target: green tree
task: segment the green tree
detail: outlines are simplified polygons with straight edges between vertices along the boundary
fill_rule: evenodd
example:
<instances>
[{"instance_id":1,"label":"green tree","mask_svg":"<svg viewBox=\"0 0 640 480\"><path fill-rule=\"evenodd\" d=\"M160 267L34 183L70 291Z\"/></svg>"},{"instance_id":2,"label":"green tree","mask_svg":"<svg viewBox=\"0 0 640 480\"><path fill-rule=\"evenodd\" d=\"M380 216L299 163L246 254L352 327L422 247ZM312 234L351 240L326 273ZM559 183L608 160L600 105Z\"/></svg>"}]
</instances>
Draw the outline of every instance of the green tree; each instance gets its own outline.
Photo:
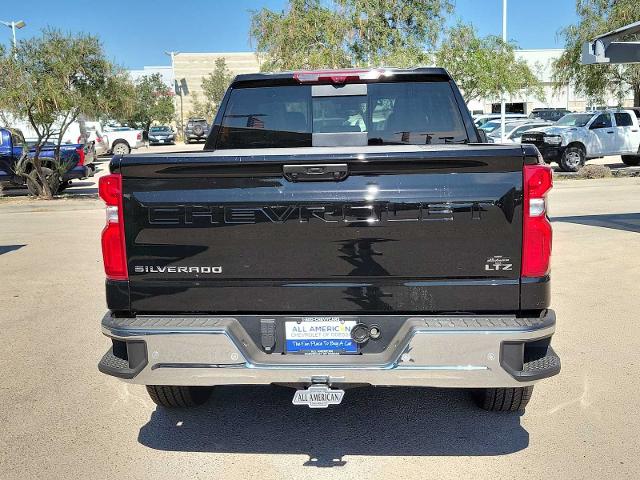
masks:
<instances>
[{"instance_id":1,"label":"green tree","mask_svg":"<svg viewBox=\"0 0 640 480\"><path fill-rule=\"evenodd\" d=\"M376 65L412 66L425 63L427 56L425 51L434 46L444 23L446 15L452 11L452 3L448 0L399 0L389 1L355 0L289 0L287 10L276 12L266 8L252 12L250 35L258 55L263 60L262 69L270 71L321 68L336 68L353 66Z\"/></svg>"},{"instance_id":2,"label":"green tree","mask_svg":"<svg viewBox=\"0 0 640 480\"><path fill-rule=\"evenodd\" d=\"M191 108L189 112L189 118L208 118L207 113L208 109L204 101L201 100L199 95L195 91L191 95Z\"/></svg>"},{"instance_id":3,"label":"green tree","mask_svg":"<svg viewBox=\"0 0 640 480\"><path fill-rule=\"evenodd\" d=\"M432 50L436 44L447 17L453 10L452 2L448 0L405 0L383 1L361 0L337 0L341 17L345 15L348 22L348 36L347 47L353 64L359 66L392 66L403 67L427 64L429 60L427 51Z\"/></svg>"},{"instance_id":4,"label":"green tree","mask_svg":"<svg viewBox=\"0 0 640 480\"><path fill-rule=\"evenodd\" d=\"M280 12L275 12L267 8L251 12L250 37L255 44L256 52L263 61L261 67L265 71L278 71L295 69L328 68L348 67L352 64L347 52L345 39L348 29L348 23L345 18L333 9L326 6L319 0L289 0L288 10Z\"/></svg>"},{"instance_id":5,"label":"green tree","mask_svg":"<svg viewBox=\"0 0 640 480\"><path fill-rule=\"evenodd\" d=\"M192 96L192 105L190 117L201 117L210 120L214 117L227 89L233 78L233 76L227 67L224 57L215 60L215 68L213 72L208 74L201 82L204 100L201 101L199 95L194 93Z\"/></svg>"},{"instance_id":6,"label":"green tree","mask_svg":"<svg viewBox=\"0 0 640 480\"><path fill-rule=\"evenodd\" d=\"M21 41L13 52L4 51L0 57L0 109L14 117L27 120L37 135L34 154L25 157L18 171L40 196L51 198L55 192L60 174L66 167L60 163L60 145L67 128L82 115L93 117L103 114L110 114L127 107L127 77L107 60L99 40L94 36L64 34L56 30L46 28L40 36ZM44 167L40 155L43 145L53 140L57 145L55 159Z\"/></svg>"},{"instance_id":7,"label":"green tree","mask_svg":"<svg viewBox=\"0 0 640 480\"><path fill-rule=\"evenodd\" d=\"M515 45L503 42L501 38L494 36L479 37L473 26L460 23L446 31L445 37L435 55L436 64L446 68L462 90L466 101L476 100L483 98L498 98L502 92L509 94L515 94L521 92L542 96L542 89L539 81L534 73L525 61L516 59L515 54Z\"/></svg>"},{"instance_id":8,"label":"green tree","mask_svg":"<svg viewBox=\"0 0 640 480\"><path fill-rule=\"evenodd\" d=\"M603 103L608 92L614 93L620 104L628 92L633 92L634 106L640 106L640 65L608 65L604 64L590 65L581 65L582 45L599 35L637 21L640 12L637 0L576 0L576 10L579 23L566 27L561 33L565 42L565 51L553 65L553 80L559 89L568 84L573 85L577 92L585 95L592 102Z\"/></svg>"},{"instance_id":9,"label":"green tree","mask_svg":"<svg viewBox=\"0 0 640 480\"><path fill-rule=\"evenodd\" d=\"M148 131L153 122L168 123L174 119L175 113L175 108L173 100L173 93L169 87L164 83L160 74L156 73L151 75L141 77L135 82L134 93L134 107L129 118L127 118L128 123L137 125L146 131Z\"/></svg>"}]
</instances>

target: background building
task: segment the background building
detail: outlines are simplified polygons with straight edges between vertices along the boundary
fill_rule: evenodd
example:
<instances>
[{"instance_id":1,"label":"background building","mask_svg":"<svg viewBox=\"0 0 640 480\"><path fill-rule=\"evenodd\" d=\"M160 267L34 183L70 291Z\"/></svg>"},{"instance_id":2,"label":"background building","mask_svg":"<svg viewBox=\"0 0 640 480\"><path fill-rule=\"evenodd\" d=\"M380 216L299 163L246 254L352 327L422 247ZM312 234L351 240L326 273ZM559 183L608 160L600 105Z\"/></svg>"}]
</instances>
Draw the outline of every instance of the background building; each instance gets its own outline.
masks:
<instances>
[{"instance_id":1,"label":"background building","mask_svg":"<svg viewBox=\"0 0 640 480\"><path fill-rule=\"evenodd\" d=\"M139 70L130 70L129 73L131 78L135 81L144 76L149 76L157 73L160 74L164 82L169 88L173 89L173 70L171 66L146 66Z\"/></svg>"},{"instance_id":2,"label":"background building","mask_svg":"<svg viewBox=\"0 0 640 480\"><path fill-rule=\"evenodd\" d=\"M224 57L227 67L232 74L254 73L260 71L260 65L255 54L251 52L239 52L235 53L181 53L174 55L174 64L175 78L180 82L184 79L188 89L188 94L183 96L183 107L185 119L191 111L192 101L195 93L202 101L202 80L210 73L214 72L216 59Z\"/></svg>"},{"instance_id":3,"label":"background building","mask_svg":"<svg viewBox=\"0 0 640 480\"><path fill-rule=\"evenodd\" d=\"M618 101L614 94L609 94L605 105L599 104L592 104L583 96L577 94L571 86L567 85L561 86L558 92L554 92L554 84L551 79L553 62L562 55L563 49L534 49L530 50L516 50L516 57L525 60L543 85L543 98L536 98L531 95L515 95L507 98L508 110L513 113L529 113L535 108L548 107L565 108L571 111L582 111L600 108L608 106L613 107L618 106ZM469 108L474 113L489 113L500 112L500 98L469 102ZM633 106L633 93L629 92L623 102L623 106Z\"/></svg>"},{"instance_id":4,"label":"background building","mask_svg":"<svg viewBox=\"0 0 640 480\"><path fill-rule=\"evenodd\" d=\"M543 92L543 98L536 98L532 95L520 94L507 97L507 110L512 113L530 113L534 108L547 107L566 108L570 110L584 110L586 105L573 105L571 100L572 94L571 89L564 87L558 92L554 93L554 85L551 79L552 63L563 54L563 49L538 49L534 50L516 50L516 57L527 62L529 66L542 84ZM469 109L474 113L496 113L500 111L500 98L488 98L469 102Z\"/></svg>"},{"instance_id":5,"label":"background building","mask_svg":"<svg viewBox=\"0 0 640 480\"><path fill-rule=\"evenodd\" d=\"M186 120L191 112L194 97L198 96L202 101L202 81L206 76L214 71L216 60L223 57L230 72L235 75L243 73L252 73L260 71L260 65L255 54L251 52L205 53L183 53L174 53L173 58L173 66L147 66L137 70L130 70L131 79L136 80L143 76L159 73L169 88L176 92L175 105L178 118L176 122L177 126L181 124L180 119ZM182 96L178 95L180 90L175 90L175 82L185 87Z\"/></svg>"}]
</instances>

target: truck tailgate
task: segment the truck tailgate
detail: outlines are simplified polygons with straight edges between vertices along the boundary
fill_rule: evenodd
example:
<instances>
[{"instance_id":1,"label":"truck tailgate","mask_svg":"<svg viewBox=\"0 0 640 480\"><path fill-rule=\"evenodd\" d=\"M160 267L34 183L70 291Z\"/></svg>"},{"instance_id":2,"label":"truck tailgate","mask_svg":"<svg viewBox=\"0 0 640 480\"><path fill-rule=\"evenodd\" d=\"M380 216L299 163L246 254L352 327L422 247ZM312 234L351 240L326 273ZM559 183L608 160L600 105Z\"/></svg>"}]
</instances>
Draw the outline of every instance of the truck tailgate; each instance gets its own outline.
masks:
<instances>
[{"instance_id":1,"label":"truck tailgate","mask_svg":"<svg viewBox=\"0 0 640 480\"><path fill-rule=\"evenodd\" d=\"M123 174L124 214L131 311L137 312L323 312L354 313L397 312L500 311L519 309L520 271L522 236L522 176L523 154L521 146L471 145L264 149L254 156L242 149L168 156L136 155L116 159L111 167Z\"/></svg>"}]
</instances>

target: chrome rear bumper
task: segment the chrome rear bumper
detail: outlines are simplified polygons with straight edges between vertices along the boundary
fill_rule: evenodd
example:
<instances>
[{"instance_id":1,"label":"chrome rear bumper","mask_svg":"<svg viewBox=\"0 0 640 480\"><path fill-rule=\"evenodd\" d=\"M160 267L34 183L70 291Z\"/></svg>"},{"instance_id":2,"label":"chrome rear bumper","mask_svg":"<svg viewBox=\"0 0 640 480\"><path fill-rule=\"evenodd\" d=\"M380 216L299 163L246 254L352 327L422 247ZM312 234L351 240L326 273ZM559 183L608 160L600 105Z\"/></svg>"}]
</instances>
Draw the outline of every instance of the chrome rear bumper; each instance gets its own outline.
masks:
<instances>
[{"instance_id":1,"label":"chrome rear bumper","mask_svg":"<svg viewBox=\"0 0 640 480\"><path fill-rule=\"evenodd\" d=\"M119 377L131 383L151 385L208 385L294 383L365 384L385 386L418 386L468 388L525 386L558 373L561 363L549 345L555 329L555 313L548 309L540 317L520 318L513 316L416 316L404 318L402 325L383 352L363 355L313 355L267 354L257 345L242 326L242 317L194 316L167 317L155 316L141 316L133 318L115 318L109 313L102 319L103 334L114 340L114 347L100 360L99 369L104 373Z\"/></svg>"}]
</instances>

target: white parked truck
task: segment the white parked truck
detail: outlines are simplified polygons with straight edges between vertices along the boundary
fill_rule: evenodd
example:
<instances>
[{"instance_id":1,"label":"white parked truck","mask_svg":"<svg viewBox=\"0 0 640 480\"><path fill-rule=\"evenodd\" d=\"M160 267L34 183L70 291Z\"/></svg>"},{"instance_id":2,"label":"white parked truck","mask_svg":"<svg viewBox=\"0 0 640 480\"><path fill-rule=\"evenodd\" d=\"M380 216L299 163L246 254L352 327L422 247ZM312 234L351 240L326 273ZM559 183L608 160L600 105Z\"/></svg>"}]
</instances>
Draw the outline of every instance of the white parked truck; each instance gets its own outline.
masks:
<instances>
[{"instance_id":1,"label":"white parked truck","mask_svg":"<svg viewBox=\"0 0 640 480\"><path fill-rule=\"evenodd\" d=\"M142 130L125 127L118 127L104 126L104 132L108 139L109 150L115 155L122 155L129 154L132 149L137 149L144 146L143 134Z\"/></svg>"},{"instance_id":2,"label":"white parked truck","mask_svg":"<svg viewBox=\"0 0 640 480\"><path fill-rule=\"evenodd\" d=\"M557 162L563 171L577 171L583 166L586 160L613 155L621 155L624 163L628 165L640 165L640 132L639 121L635 114L632 110L612 109L582 113L574 113L566 115L552 126L531 130L523 134L521 142L536 145L547 163Z\"/></svg>"}]
</instances>

